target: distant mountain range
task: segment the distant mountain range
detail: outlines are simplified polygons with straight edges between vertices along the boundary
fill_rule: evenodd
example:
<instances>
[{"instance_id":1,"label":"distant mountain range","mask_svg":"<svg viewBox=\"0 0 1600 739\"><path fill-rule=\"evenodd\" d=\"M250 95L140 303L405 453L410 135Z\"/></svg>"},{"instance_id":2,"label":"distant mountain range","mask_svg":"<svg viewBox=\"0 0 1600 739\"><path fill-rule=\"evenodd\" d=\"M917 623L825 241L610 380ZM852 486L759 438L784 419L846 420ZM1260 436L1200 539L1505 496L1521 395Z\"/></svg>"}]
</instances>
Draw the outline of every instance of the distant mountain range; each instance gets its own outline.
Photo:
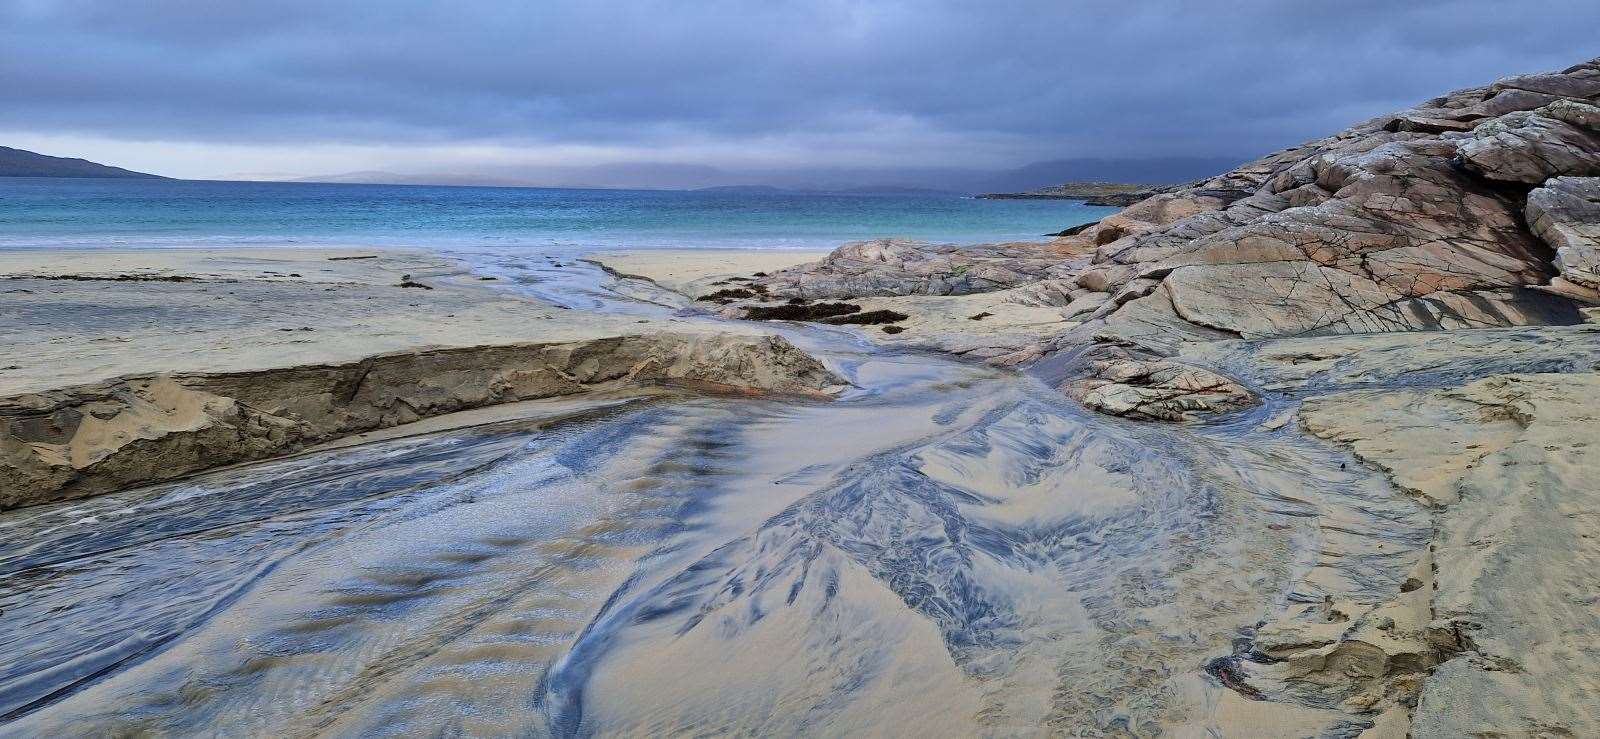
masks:
<instances>
[{"instance_id":1,"label":"distant mountain range","mask_svg":"<svg viewBox=\"0 0 1600 739\"><path fill-rule=\"evenodd\" d=\"M1078 158L1046 161L1006 170L943 168L875 168L871 169L815 168L779 170L731 170L702 165L659 163L623 163L589 166L539 167L503 167L473 173L400 173L389 171L364 171L299 178L293 181L338 183L647 189L791 192L878 193L935 192L967 194L1030 191L1067 182L1095 181L1155 185L1182 183L1226 172L1243 160L1223 157L1168 157L1143 159Z\"/></svg>"},{"instance_id":2,"label":"distant mountain range","mask_svg":"<svg viewBox=\"0 0 1600 739\"><path fill-rule=\"evenodd\" d=\"M79 158L56 157L14 148L0 146L0 177L52 177L75 178L127 178L168 179L159 176L92 162Z\"/></svg>"},{"instance_id":3,"label":"distant mountain range","mask_svg":"<svg viewBox=\"0 0 1600 739\"><path fill-rule=\"evenodd\" d=\"M738 170L691 164L639 162L585 166L497 167L471 172L425 172L361 171L291 179L300 182L465 186L675 189L857 193L948 193L959 194L1027 192L1067 182L1105 182L1159 185L1187 182L1228 171L1240 162L1234 158L1206 157L1167 157L1140 159L1078 158L1040 162L1005 170L930 167L857 169L818 167L798 169ZM56 157L0 146L0 177L161 178L153 175L74 158Z\"/></svg>"},{"instance_id":4,"label":"distant mountain range","mask_svg":"<svg viewBox=\"0 0 1600 739\"><path fill-rule=\"evenodd\" d=\"M698 192L713 192L767 194L926 194L958 195L966 193L933 188L893 186L861 186L836 189L795 188L766 185L721 185L694 189Z\"/></svg>"},{"instance_id":5,"label":"distant mountain range","mask_svg":"<svg viewBox=\"0 0 1600 739\"><path fill-rule=\"evenodd\" d=\"M512 177L451 173L409 174L377 170L361 171L290 179L285 181L296 182L341 184L460 186L503 187L542 187L538 183Z\"/></svg>"}]
</instances>

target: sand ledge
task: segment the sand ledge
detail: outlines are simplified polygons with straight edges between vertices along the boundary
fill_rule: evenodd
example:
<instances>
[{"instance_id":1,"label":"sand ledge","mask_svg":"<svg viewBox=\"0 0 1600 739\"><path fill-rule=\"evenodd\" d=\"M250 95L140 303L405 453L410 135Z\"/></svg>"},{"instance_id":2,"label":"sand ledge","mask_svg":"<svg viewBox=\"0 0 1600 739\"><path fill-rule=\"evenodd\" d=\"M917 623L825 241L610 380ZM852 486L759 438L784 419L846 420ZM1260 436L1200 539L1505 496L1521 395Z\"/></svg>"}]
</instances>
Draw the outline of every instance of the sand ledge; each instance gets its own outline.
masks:
<instances>
[{"instance_id":1,"label":"sand ledge","mask_svg":"<svg viewBox=\"0 0 1600 739\"><path fill-rule=\"evenodd\" d=\"M0 277L6 277L0 351L9 360L0 370L0 510L69 499L170 479L225 465L276 457L327 441L460 411L525 400L654 385L718 392L785 393L819 397L844 382L786 341L752 328L569 311L487 286L452 260L416 252L307 249L0 251ZM427 290L399 287L407 276L432 288ZM158 279L100 279L125 275Z\"/></svg>"},{"instance_id":2,"label":"sand ledge","mask_svg":"<svg viewBox=\"0 0 1600 739\"><path fill-rule=\"evenodd\" d=\"M219 374L167 374L135 376L89 385L0 398L0 509L78 498L145 483L168 480L219 466L283 455L321 442L474 408L627 386L674 385L704 391L771 392L820 397L842 382L815 360L778 337L661 334L611 337L572 343L503 345L393 353L352 362Z\"/></svg>"}]
</instances>

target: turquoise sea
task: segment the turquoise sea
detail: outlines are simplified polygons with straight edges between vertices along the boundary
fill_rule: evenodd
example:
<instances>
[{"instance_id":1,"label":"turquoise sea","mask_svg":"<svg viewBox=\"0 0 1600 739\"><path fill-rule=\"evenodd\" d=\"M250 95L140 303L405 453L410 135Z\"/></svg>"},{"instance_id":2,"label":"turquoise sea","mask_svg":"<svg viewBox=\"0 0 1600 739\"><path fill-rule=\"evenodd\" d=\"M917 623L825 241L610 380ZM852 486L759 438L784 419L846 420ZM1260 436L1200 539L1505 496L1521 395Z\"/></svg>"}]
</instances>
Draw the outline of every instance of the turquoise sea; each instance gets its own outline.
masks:
<instances>
[{"instance_id":1,"label":"turquoise sea","mask_svg":"<svg viewBox=\"0 0 1600 739\"><path fill-rule=\"evenodd\" d=\"M312 244L327 245L551 248L572 247L746 247L775 248L830 247L848 239L899 237L963 243L1006 240L1041 240L1044 234L1097 219L1114 210L1068 201L983 200L941 193L878 194L793 192L605 190L155 180L0 178L0 247L197 246Z\"/></svg>"}]
</instances>

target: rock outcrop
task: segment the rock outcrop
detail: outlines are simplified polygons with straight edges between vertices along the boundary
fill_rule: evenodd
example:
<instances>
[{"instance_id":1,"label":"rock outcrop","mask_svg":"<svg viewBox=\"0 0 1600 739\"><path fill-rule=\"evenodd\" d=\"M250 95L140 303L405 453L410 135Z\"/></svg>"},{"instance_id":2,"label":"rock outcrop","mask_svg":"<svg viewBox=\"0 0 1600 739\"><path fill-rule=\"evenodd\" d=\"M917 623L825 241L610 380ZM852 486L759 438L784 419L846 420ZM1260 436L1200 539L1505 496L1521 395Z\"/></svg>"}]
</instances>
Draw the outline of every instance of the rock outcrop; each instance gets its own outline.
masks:
<instances>
[{"instance_id":1,"label":"rock outcrop","mask_svg":"<svg viewBox=\"0 0 1600 739\"><path fill-rule=\"evenodd\" d=\"M1573 306L1528 288L1547 286L1559 273L1550 246L1524 224L1523 207L1540 208L1526 190L1553 177L1594 174L1600 163L1600 107L1600 62L1589 62L1556 74L1519 77L1437 98L1415 109L1369 121L1334 136L1275 154L1203 183L1137 204L1074 237L1098 245L1093 264L1076 278L1078 285L1114 296L1089 324L1068 333L1052 349L1111 335L1166 353L1185 340L1231 336L1254 338L1575 322ZM1559 221L1572 222L1570 207L1540 228L1553 234ZM1582 247L1569 249L1574 265L1582 265ZM1572 197L1570 184L1547 203Z\"/></svg>"},{"instance_id":2,"label":"rock outcrop","mask_svg":"<svg viewBox=\"0 0 1600 739\"><path fill-rule=\"evenodd\" d=\"M777 298L827 299L913 295L961 295L986 292L1020 286L1072 273L1076 257L1085 262L1086 254L1059 245L1027 243L968 246L930 244L923 242L886 239L850 243L840 247L821 261L777 272L754 283L763 287L766 295Z\"/></svg>"},{"instance_id":3,"label":"rock outcrop","mask_svg":"<svg viewBox=\"0 0 1600 739\"><path fill-rule=\"evenodd\" d=\"M501 345L395 353L354 362L215 374L165 374L127 377L96 384L0 398L0 510L97 494L139 484L171 479L218 466L267 458L347 435L489 405L633 385L679 385L689 389L817 395L844 383L814 359L778 337L665 334L611 337L571 343Z\"/></svg>"},{"instance_id":4,"label":"rock outcrop","mask_svg":"<svg viewBox=\"0 0 1600 739\"><path fill-rule=\"evenodd\" d=\"M1154 196L1052 245L1063 256L1094 252L1091 259L1060 257L1054 266L1018 254L1016 247L936 250L898 243L892 248L848 247L821 263L773 276L774 293L848 298L876 294L936 294L1007 289L1033 279L1057 285L1083 324L1044 341L990 357L995 363L1029 363L1103 339L1142 347L1153 356L1169 355L1186 341L1575 323L1580 319L1571 298L1588 296L1593 241L1585 195L1574 177L1593 175L1600 164L1600 65L1600 59L1554 74L1528 75L1442 96L1411 110L1367 121L1339 134L1277 153L1194 185ZM964 279L961 264L980 264L990 279ZM1558 178L1534 198L1528 190Z\"/></svg>"}]
</instances>

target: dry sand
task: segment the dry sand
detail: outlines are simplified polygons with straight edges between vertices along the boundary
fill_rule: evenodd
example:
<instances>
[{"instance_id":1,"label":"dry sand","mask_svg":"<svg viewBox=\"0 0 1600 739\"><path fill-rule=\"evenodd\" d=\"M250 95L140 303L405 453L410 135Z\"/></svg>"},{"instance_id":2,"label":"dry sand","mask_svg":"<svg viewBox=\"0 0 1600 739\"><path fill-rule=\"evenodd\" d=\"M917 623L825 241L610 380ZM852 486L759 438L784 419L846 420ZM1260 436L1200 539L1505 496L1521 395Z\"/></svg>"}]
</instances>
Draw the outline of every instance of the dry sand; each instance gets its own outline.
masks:
<instances>
[{"instance_id":1,"label":"dry sand","mask_svg":"<svg viewBox=\"0 0 1600 739\"><path fill-rule=\"evenodd\" d=\"M817 260L827 255L828 250L750 249L644 249L636 250L594 252L584 257L622 275L645 278L673 291L692 297L697 297L717 290L709 283L730 277L749 277L758 272L773 272Z\"/></svg>"},{"instance_id":2,"label":"dry sand","mask_svg":"<svg viewBox=\"0 0 1600 739\"><path fill-rule=\"evenodd\" d=\"M458 347L526 342L572 342L611 336L708 331L702 323L677 319L648 319L565 310L498 289L447 258L415 251L275 248L94 251L20 250L0 252L0 396L94 382L125 375L158 372L230 372L354 360L378 354L434 347ZM190 278L182 282L29 279L38 276ZM714 330L754 337L760 327L728 324ZM433 289L399 287L405 274Z\"/></svg>"}]
</instances>

